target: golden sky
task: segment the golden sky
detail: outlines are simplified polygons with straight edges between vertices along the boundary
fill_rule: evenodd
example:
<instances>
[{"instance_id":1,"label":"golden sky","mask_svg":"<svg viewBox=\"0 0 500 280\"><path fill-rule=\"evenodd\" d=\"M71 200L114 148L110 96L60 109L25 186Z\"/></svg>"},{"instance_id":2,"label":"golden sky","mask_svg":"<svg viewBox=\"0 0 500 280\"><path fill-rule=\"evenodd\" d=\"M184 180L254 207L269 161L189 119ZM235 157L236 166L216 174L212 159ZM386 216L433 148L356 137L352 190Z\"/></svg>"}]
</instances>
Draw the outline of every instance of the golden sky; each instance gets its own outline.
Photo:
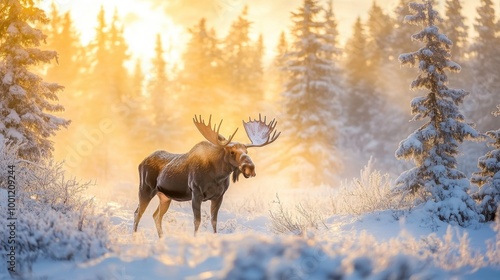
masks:
<instances>
[{"instance_id":1,"label":"golden sky","mask_svg":"<svg viewBox=\"0 0 500 280\"><path fill-rule=\"evenodd\" d=\"M245 5L249 5L249 19L254 22L252 30L254 38L260 33L264 33L264 39L268 57L272 57L279 33L290 28L290 12L300 6L302 0L255 0L251 1L243 0L119 0L42 0L42 7L49 7L52 1L63 11L71 10L76 25L81 34L82 41L86 43L93 38L96 24L96 18L101 5L105 7L108 19L112 16L115 6L125 25L125 36L129 44L133 56L141 59L148 64L154 50L155 36L158 32L162 34L164 45L171 50L166 56L167 61L175 61L179 59L183 47L189 36L186 29L197 23L201 17L206 17L210 26L214 26L218 32L219 37L225 36L228 28L241 12ZM342 43L350 35L353 23L358 16L366 19L368 10L372 4L372 0L334 0L333 4L338 22ZM474 20L479 0L461 0L470 25ZM399 0L379 0L378 3L388 12L392 13ZM500 9L496 0L497 14ZM441 0L441 9L443 4Z\"/></svg>"}]
</instances>

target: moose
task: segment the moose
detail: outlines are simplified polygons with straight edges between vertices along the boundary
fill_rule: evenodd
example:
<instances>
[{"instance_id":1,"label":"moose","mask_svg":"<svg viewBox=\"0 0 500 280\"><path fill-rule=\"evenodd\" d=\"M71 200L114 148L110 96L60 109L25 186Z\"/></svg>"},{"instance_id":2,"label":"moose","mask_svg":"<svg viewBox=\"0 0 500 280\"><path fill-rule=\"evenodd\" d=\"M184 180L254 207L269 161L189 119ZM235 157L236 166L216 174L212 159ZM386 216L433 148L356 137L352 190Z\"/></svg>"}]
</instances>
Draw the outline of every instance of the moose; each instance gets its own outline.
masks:
<instances>
[{"instance_id":1,"label":"moose","mask_svg":"<svg viewBox=\"0 0 500 280\"><path fill-rule=\"evenodd\" d=\"M201 203L210 200L211 204L211 221L213 232L217 233L217 218L219 209L223 200L223 196L230 184L230 177L232 173L232 181L236 183L241 173L245 178L256 177L255 166L247 152L247 148L264 146L272 143L281 135L275 129L277 123L274 118L271 122L266 123L266 116L263 121L259 113L259 119L251 119L247 122L243 121L244 128L251 143L243 144L231 141L238 129L227 139L219 133L222 121L212 129L211 114L207 125L201 116L193 118L194 124L207 141L203 141L195 145L189 152L182 154L175 154L164 151L156 151L143 160L138 167L140 179L139 192L139 203L134 215L134 232L136 232L140 220L151 199L157 194L159 200L159 204L153 216L159 238L163 235L162 226L162 218L167 211L172 200L179 201L192 201L192 208L194 216L194 232L196 236L201 220Z\"/></svg>"}]
</instances>

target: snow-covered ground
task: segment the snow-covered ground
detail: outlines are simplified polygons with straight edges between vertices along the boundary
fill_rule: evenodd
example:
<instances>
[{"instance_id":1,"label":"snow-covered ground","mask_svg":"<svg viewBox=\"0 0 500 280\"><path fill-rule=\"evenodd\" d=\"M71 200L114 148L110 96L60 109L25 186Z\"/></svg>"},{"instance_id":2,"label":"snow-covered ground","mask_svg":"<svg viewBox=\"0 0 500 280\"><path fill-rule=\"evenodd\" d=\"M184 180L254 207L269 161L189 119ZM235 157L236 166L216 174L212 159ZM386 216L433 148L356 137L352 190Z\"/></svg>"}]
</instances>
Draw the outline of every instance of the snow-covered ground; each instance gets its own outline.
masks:
<instances>
[{"instance_id":1,"label":"snow-covered ground","mask_svg":"<svg viewBox=\"0 0 500 280\"><path fill-rule=\"evenodd\" d=\"M275 185L253 185L249 182L233 184L226 195L219 217L219 234L211 234L208 203L203 204L201 232L194 238L190 203L173 202L164 219L164 237L159 239L151 216L158 203L155 197L141 220L138 233L132 234L133 212L136 206L135 187L132 183L122 183L120 191L108 196L100 196L101 203L111 211L112 235L112 251L96 259L80 262L39 259L33 265L31 279L251 279L410 279L492 279L498 279L500 272L500 232L493 222L467 228L455 227L430 219L423 207L401 212L393 210L382 210L360 215L341 213L330 214L337 194L328 188L304 189L277 189ZM289 214L289 218L299 223L319 222L298 235L289 232L277 233L270 213L278 213L280 204ZM308 219L299 215L300 209L305 209L308 214L314 212L319 214ZM0 279L10 279L3 269Z\"/></svg>"}]
</instances>

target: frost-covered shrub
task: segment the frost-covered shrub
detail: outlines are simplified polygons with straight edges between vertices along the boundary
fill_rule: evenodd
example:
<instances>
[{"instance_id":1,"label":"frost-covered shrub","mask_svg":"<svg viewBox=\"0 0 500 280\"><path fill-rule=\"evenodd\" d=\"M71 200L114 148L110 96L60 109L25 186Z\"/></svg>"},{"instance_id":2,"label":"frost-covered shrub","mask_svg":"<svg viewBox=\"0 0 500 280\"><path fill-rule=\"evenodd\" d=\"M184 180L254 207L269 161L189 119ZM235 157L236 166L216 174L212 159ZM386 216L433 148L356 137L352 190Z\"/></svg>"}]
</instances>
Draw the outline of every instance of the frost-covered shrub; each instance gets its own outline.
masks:
<instances>
[{"instance_id":1,"label":"frost-covered shrub","mask_svg":"<svg viewBox=\"0 0 500 280\"><path fill-rule=\"evenodd\" d=\"M379 171L373 168L373 162L372 158L368 163L360 172L360 177L353 179L349 182L343 182L338 193L334 194L337 205L338 213L353 214L359 215L379 210L396 209L401 206L401 199L392 193L392 183L389 174L383 174Z\"/></svg>"},{"instance_id":2,"label":"frost-covered shrub","mask_svg":"<svg viewBox=\"0 0 500 280\"><path fill-rule=\"evenodd\" d=\"M92 199L84 198L83 191L88 187L89 183L80 183L73 179L66 178L61 164L46 163L40 162L36 164L15 158L17 145L9 146L3 145L0 150L0 166L11 165L15 166L15 174L16 208L13 215L17 218L15 233L18 273L21 277L28 277L33 261L40 257L61 260L84 260L97 257L108 251L109 237L109 219L107 212L98 210ZM0 221L6 222L8 213L7 203L0 203ZM0 247L5 250L9 248L7 233L0 240ZM2 196L6 196L6 191L2 190ZM2 179L5 174L2 168ZM4 190L6 185L2 184Z\"/></svg>"},{"instance_id":3,"label":"frost-covered shrub","mask_svg":"<svg viewBox=\"0 0 500 280\"><path fill-rule=\"evenodd\" d=\"M300 235L304 233L308 229L315 229L328 228L324 222L326 218L325 213L321 211L320 207L311 205L307 203L299 203L293 208L288 209L280 199L277 193L276 198L273 202L273 208L269 211L271 223L270 226L271 231L275 233L290 233Z\"/></svg>"},{"instance_id":4,"label":"frost-covered shrub","mask_svg":"<svg viewBox=\"0 0 500 280\"><path fill-rule=\"evenodd\" d=\"M301 194L300 203L290 206L280 200L278 194L274 202L270 211L271 229L274 233L291 233L299 235L303 233L308 229L324 229L328 228L325 223L326 218L334 214L351 214L360 215L380 210L393 210L395 218L399 216L401 211L407 211L409 203L400 196L392 192L392 183L389 174L383 174L379 171L374 169L373 164L373 160L370 160L366 166L360 172L360 177L347 182L343 182L339 190L332 189L326 193L323 191L315 190L316 196Z\"/></svg>"}]
</instances>

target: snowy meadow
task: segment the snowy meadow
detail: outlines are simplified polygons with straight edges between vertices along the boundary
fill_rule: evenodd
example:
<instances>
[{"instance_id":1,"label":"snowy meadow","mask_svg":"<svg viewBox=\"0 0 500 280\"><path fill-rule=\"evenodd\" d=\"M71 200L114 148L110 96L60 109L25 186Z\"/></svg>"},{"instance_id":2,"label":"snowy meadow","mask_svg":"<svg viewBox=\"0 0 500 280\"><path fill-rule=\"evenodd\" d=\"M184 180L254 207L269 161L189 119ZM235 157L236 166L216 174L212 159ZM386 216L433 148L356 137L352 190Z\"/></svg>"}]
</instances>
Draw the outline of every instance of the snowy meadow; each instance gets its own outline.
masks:
<instances>
[{"instance_id":1,"label":"snowy meadow","mask_svg":"<svg viewBox=\"0 0 500 280\"><path fill-rule=\"evenodd\" d=\"M281 33L273 60L265 63L264 34L252 34L252 6L243 6L223 38L204 16L211 10L200 4L190 7L204 10L186 30L185 48L174 51L175 24L171 9L188 10L169 1L127 1L138 10L123 16L116 9L111 18L103 4L98 12L94 39L84 44L73 25L71 9L77 2L57 1L7 0L0 7L0 279L361 279L496 279L500 278L500 103L498 99L500 23L491 0L478 1L474 40L470 40L459 0L446 0L442 18L434 0L414 1L400 0L392 14L373 1L366 21L359 16L354 22L351 37L341 47L334 1L301 0L289 15L290 31ZM162 7L165 11L167 31L156 34L154 51L146 65L138 57L133 68L125 28ZM222 10L237 7L220 0L203 2ZM409 84L414 96L406 93Z\"/></svg>"},{"instance_id":2,"label":"snowy meadow","mask_svg":"<svg viewBox=\"0 0 500 280\"><path fill-rule=\"evenodd\" d=\"M417 277L428 279L496 279L500 269L500 222L478 223L468 227L452 226L432 216L424 205L412 207L391 192L392 183L388 174L382 174L369 163L360 173L359 177L342 183L339 188L324 187L291 189L278 177L255 178L234 184L229 189L219 215L219 233L212 234L208 204L203 204L200 233L194 238L190 203L173 202L164 219L164 237L159 240L151 216L158 202L155 198L144 215L137 233L132 233L133 214L137 201L133 194L137 186L132 182L120 182L108 193L103 192L90 199L82 193L71 195L71 200L60 200L60 194L79 188L85 189L89 186L66 179L56 165L30 167L18 171L33 174L28 180L41 180L34 171L41 168L43 177L50 175L51 186L30 197L19 197L19 225L17 241L21 248L18 255L20 272L17 277L21 279L157 279L285 279L406 279ZM1 163L12 160L7 152L11 147L3 147ZM2 270L2 278L16 277L7 273L4 260ZM7 196L2 189L2 200Z\"/></svg>"}]
</instances>

